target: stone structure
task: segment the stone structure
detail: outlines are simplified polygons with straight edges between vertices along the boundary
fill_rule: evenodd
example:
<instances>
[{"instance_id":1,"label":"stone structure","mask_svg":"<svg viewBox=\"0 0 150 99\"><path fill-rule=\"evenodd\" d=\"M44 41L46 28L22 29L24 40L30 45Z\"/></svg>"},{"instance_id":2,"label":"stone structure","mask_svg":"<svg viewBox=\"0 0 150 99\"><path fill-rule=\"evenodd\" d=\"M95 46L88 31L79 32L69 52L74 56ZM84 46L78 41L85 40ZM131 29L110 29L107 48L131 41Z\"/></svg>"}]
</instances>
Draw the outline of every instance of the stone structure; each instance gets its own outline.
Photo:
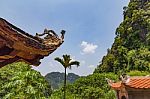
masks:
<instances>
[{"instance_id":1,"label":"stone structure","mask_svg":"<svg viewBox=\"0 0 150 99\"><path fill-rule=\"evenodd\" d=\"M59 37L58 36L53 30L49 30L45 29L43 34L38 34L37 32L36 36L33 36L27 33L15 26L10 23L4 19L0 18L0 67L2 67L10 63L17 61L23 61L28 63L29 64L37 66L40 64L40 59L42 59L46 56L47 56L56 50L64 41L64 35L65 31L63 29L61 33L62 35L63 36ZM43 38L39 37L41 36L45 36L43 35L47 35Z\"/></svg>"},{"instance_id":2,"label":"stone structure","mask_svg":"<svg viewBox=\"0 0 150 99\"><path fill-rule=\"evenodd\" d=\"M109 85L112 86L110 87L116 91L116 95L117 99L150 99L150 76L145 76L131 77L127 76L123 77L121 75L121 81L115 83L110 80L107 80Z\"/></svg>"}]
</instances>

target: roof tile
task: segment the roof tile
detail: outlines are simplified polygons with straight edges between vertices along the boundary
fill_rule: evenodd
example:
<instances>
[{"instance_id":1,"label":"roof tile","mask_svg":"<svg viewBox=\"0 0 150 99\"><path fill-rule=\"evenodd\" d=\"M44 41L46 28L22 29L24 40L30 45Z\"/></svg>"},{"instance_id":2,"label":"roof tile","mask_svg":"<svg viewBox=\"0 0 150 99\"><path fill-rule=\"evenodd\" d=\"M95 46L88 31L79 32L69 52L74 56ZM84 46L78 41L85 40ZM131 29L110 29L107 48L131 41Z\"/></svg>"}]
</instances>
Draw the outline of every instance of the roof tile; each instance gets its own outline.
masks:
<instances>
[{"instance_id":1,"label":"roof tile","mask_svg":"<svg viewBox=\"0 0 150 99\"><path fill-rule=\"evenodd\" d=\"M134 88L145 88L143 89L147 88L150 88L150 77L131 77L129 82L124 85Z\"/></svg>"},{"instance_id":2,"label":"roof tile","mask_svg":"<svg viewBox=\"0 0 150 99\"><path fill-rule=\"evenodd\" d=\"M150 87L150 76L144 76L140 77L130 77L129 80L130 78L129 82L125 83L121 82L121 81L116 83L112 83L111 86L111 87L117 89L115 88L120 88L122 83L123 85L124 83L124 85L132 88L145 89L149 89Z\"/></svg>"}]
</instances>

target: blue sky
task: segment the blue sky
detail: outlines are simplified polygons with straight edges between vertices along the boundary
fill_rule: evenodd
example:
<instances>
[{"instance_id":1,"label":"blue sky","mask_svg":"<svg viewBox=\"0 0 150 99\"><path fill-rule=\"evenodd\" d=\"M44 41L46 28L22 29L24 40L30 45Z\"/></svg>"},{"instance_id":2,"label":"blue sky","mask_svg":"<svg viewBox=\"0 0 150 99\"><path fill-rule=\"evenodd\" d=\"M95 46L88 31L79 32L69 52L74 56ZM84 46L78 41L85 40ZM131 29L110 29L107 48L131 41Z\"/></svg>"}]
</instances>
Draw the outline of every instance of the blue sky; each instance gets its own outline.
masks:
<instances>
[{"instance_id":1,"label":"blue sky","mask_svg":"<svg viewBox=\"0 0 150 99\"><path fill-rule=\"evenodd\" d=\"M72 72L81 75L87 75L92 73L99 63L104 55L106 55L107 49L110 48L114 40L115 34L115 30L123 20L123 6L127 6L129 0L1 0L0 5L0 17L4 18L13 24L22 29L30 34L35 35L36 32L40 33L43 32L44 28L53 29L58 35L62 29L66 30L65 41L62 46L49 56L42 60L42 64L38 67L34 67L34 69L38 70L44 75L50 72L54 71L58 71L63 72L64 68L58 63L53 59L56 57L60 57L64 54L70 54L73 59L80 61L81 66L77 68L75 67L70 70L68 68L68 72Z\"/></svg>"}]
</instances>

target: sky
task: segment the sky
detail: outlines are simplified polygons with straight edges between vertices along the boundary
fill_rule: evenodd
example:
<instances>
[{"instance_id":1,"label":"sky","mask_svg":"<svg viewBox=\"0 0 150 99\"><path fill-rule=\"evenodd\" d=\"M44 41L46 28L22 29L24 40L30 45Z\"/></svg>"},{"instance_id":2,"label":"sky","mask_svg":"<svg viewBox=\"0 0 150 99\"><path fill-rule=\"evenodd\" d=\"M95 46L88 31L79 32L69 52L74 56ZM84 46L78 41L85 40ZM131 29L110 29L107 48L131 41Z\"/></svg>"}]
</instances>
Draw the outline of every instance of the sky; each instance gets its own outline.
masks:
<instances>
[{"instance_id":1,"label":"sky","mask_svg":"<svg viewBox=\"0 0 150 99\"><path fill-rule=\"evenodd\" d=\"M71 55L72 59L75 60L80 61L80 67L73 66L71 70L67 70L68 74L70 72L83 76L87 75L92 74L94 70L101 61L102 57L107 54L107 49L111 47L114 41L115 35L115 30L123 20L123 7L128 5L129 0L0 0L0 16L21 29L34 36L37 33L42 33L45 28L54 30L59 36L62 29L66 31L64 42L59 48L47 57L41 60L41 65L37 67L32 68L38 71L43 75L46 75L47 73L54 72L64 72L64 67L53 59L56 57L62 57L62 55L67 54Z\"/></svg>"}]
</instances>

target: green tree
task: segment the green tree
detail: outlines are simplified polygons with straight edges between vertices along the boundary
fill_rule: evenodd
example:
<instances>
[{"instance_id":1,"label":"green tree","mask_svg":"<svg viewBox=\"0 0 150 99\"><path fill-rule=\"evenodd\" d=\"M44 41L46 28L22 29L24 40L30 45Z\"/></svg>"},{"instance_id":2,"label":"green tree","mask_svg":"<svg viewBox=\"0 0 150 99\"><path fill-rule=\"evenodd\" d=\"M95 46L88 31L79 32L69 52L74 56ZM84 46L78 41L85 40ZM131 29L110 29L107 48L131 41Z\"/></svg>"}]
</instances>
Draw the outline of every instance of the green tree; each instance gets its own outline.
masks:
<instances>
[{"instance_id":1,"label":"green tree","mask_svg":"<svg viewBox=\"0 0 150 99\"><path fill-rule=\"evenodd\" d=\"M60 64L61 62L61 64L65 69L64 83L64 99L66 99L66 69L69 68L70 70L72 65L77 65L77 67L78 67L80 63L77 61L73 61L70 56L71 55L63 55L63 59L62 59L58 57L55 58L55 60L59 62Z\"/></svg>"},{"instance_id":2,"label":"green tree","mask_svg":"<svg viewBox=\"0 0 150 99\"><path fill-rule=\"evenodd\" d=\"M129 3L128 7L124 7L124 19L116 30L116 35L115 40L111 48L107 54L107 55L103 57L102 61L95 70L94 73L113 72L117 73L120 72L126 72L132 70L146 71L150 71L150 45L149 47L150 41L150 9L150 3L146 0L131 0Z\"/></svg>"},{"instance_id":3,"label":"green tree","mask_svg":"<svg viewBox=\"0 0 150 99\"><path fill-rule=\"evenodd\" d=\"M23 62L18 62L16 63L10 64L0 69L0 98L5 99L32 99L44 99L49 98L52 92L51 87L42 75L38 72L30 68L32 67Z\"/></svg>"},{"instance_id":4,"label":"green tree","mask_svg":"<svg viewBox=\"0 0 150 99\"><path fill-rule=\"evenodd\" d=\"M133 71L127 72L127 75L132 76L146 76L150 74L149 72L143 71L139 71L135 70Z\"/></svg>"},{"instance_id":5,"label":"green tree","mask_svg":"<svg viewBox=\"0 0 150 99\"><path fill-rule=\"evenodd\" d=\"M76 96L75 99L102 99L115 99L115 92L112 90L110 90L110 86L108 84L106 80L106 78L108 78L112 80L117 80L118 76L113 73L94 73L96 74L89 75L85 77L82 77L76 80L73 84L67 85L67 92L69 92L74 96Z\"/></svg>"}]
</instances>

